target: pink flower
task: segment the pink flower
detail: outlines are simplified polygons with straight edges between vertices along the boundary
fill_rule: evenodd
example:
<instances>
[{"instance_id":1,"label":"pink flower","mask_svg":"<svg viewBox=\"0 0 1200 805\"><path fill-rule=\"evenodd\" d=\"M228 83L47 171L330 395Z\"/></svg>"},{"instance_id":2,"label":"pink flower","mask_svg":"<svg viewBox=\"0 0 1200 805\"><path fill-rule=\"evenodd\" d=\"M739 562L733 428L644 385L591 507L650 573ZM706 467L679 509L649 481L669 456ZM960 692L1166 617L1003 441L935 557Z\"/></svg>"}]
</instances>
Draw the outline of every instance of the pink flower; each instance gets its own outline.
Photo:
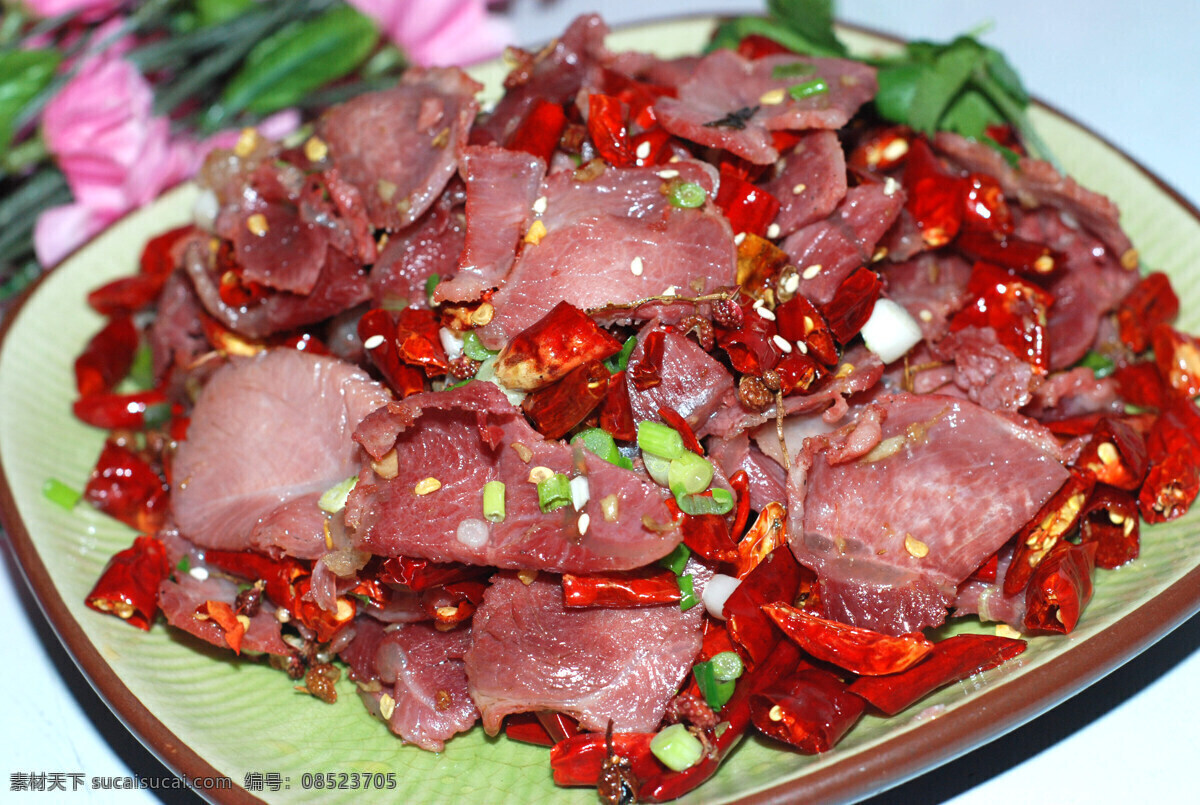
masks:
<instances>
[{"instance_id":1,"label":"pink flower","mask_svg":"<svg viewBox=\"0 0 1200 805\"><path fill-rule=\"evenodd\" d=\"M127 0L24 0L23 5L38 18L50 18L69 13L77 13L82 21L93 22L108 16L126 5Z\"/></svg>"},{"instance_id":2,"label":"pink flower","mask_svg":"<svg viewBox=\"0 0 1200 805\"><path fill-rule=\"evenodd\" d=\"M347 0L357 9L376 20L386 35L401 48L413 63L424 66L436 65L471 64L498 55L511 37L511 31L506 23L486 13L487 0Z\"/></svg>"},{"instance_id":3,"label":"pink flower","mask_svg":"<svg viewBox=\"0 0 1200 805\"><path fill-rule=\"evenodd\" d=\"M55 156L76 202L44 212L35 229L35 247L42 264L50 266L124 213L157 197L164 190L192 174L199 160L194 144L171 141L168 120L152 115L153 93L148 83L131 63L119 58L99 57L84 61L78 72L48 104L42 118L42 133L48 150Z\"/></svg>"}]
</instances>

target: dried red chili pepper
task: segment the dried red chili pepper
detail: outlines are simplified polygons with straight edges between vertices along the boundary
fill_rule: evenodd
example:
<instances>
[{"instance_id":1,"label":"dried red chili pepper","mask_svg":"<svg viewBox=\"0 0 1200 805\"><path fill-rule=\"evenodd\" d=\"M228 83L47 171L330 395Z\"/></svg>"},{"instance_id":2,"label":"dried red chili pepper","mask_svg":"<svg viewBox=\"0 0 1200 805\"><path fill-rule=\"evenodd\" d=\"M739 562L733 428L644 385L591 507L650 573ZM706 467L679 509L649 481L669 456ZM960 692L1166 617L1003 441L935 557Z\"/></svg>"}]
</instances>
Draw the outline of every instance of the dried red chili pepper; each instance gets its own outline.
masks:
<instances>
[{"instance_id":1,"label":"dried red chili pepper","mask_svg":"<svg viewBox=\"0 0 1200 805\"><path fill-rule=\"evenodd\" d=\"M1073 462L1072 466L1091 473L1099 483L1125 490L1137 490L1141 485L1148 467L1148 454L1144 438L1129 424L1113 417L1105 417L1100 419L1087 444Z\"/></svg>"},{"instance_id":2,"label":"dried red chili pepper","mask_svg":"<svg viewBox=\"0 0 1200 805\"><path fill-rule=\"evenodd\" d=\"M1013 231L1014 223L1001 185L992 175L980 173L970 173L964 183L964 212L963 223L965 230L964 235L973 232L983 232L1007 235Z\"/></svg>"},{"instance_id":3,"label":"dried red chili pepper","mask_svg":"<svg viewBox=\"0 0 1200 805\"><path fill-rule=\"evenodd\" d=\"M1200 339L1178 331L1166 324L1159 324L1152 329L1151 342L1155 357L1156 365L1166 384L1189 399L1200 395Z\"/></svg>"},{"instance_id":4,"label":"dried red chili pepper","mask_svg":"<svg viewBox=\"0 0 1200 805\"><path fill-rule=\"evenodd\" d=\"M379 565L375 575L378 580L387 583L404 585L413 591L420 592L432 587L476 578L491 572L488 568L479 567L453 562L438 563L427 559L401 556L385 558Z\"/></svg>"},{"instance_id":5,"label":"dried red chili pepper","mask_svg":"<svg viewBox=\"0 0 1200 805\"><path fill-rule=\"evenodd\" d=\"M521 408L536 429L546 437L553 439L560 438L585 419L607 396L610 374L602 361L592 361L581 365L553 384L529 393L522 402Z\"/></svg>"},{"instance_id":6,"label":"dried red chili pepper","mask_svg":"<svg viewBox=\"0 0 1200 805\"><path fill-rule=\"evenodd\" d=\"M560 712L545 710L538 710L534 715L554 742L558 742L578 733L579 729L578 723L575 719Z\"/></svg>"},{"instance_id":7,"label":"dried red chili pepper","mask_svg":"<svg viewBox=\"0 0 1200 805\"><path fill-rule=\"evenodd\" d=\"M167 404L165 392L161 388L127 394L95 393L77 400L72 407L76 417L87 424L107 430L121 429L140 430L145 426L145 413L153 407Z\"/></svg>"},{"instance_id":8,"label":"dried red chili pepper","mask_svg":"<svg viewBox=\"0 0 1200 805\"><path fill-rule=\"evenodd\" d=\"M294 592L292 607L287 607L293 620L316 632L318 642L328 642L341 628L353 620L357 611L357 606L355 600L345 597L337 597L335 611L324 610L312 600L310 594L312 581L310 576L302 576L291 585Z\"/></svg>"},{"instance_id":9,"label":"dried red chili pepper","mask_svg":"<svg viewBox=\"0 0 1200 805\"><path fill-rule=\"evenodd\" d=\"M904 172L903 183L906 189L905 207L920 230L922 238L929 247L936 248L947 244L959 233L963 216L964 180L951 174L942 166L925 138L920 137L910 140Z\"/></svg>"},{"instance_id":10,"label":"dried red chili pepper","mask_svg":"<svg viewBox=\"0 0 1200 805\"><path fill-rule=\"evenodd\" d=\"M602 360L620 351L623 344L602 328L587 314L566 302L561 302L540 320L512 338L498 356L495 366L496 377L507 387L529 391L546 386L582 364L594 360Z\"/></svg>"},{"instance_id":11,"label":"dried red chili pepper","mask_svg":"<svg viewBox=\"0 0 1200 805\"><path fill-rule=\"evenodd\" d=\"M993 554L980 565L971 575L968 579L981 581L987 583L994 583L997 579L999 556L998 552Z\"/></svg>"},{"instance_id":12,"label":"dried red chili pepper","mask_svg":"<svg viewBox=\"0 0 1200 805\"><path fill-rule=\"evenodd\" d=\"M537 98L529 111L509 139L507 149L528 153L542 159L548 164L559 143L567 124L566 116L561 104L549 101L544 98Z\"/></svg>"},{"instance_id":13,"label":"dried red chili pepper","mask_svg":"<svg viewBox=\"0 0 1200 805\"><path fill-rule=\"evenodd\" d=\"M913 136L912 130L904 126L894 126L877 130L855 147L847 157L847 167L857 173L881 171L886 172L899 166L908 154Z\"/></svg>"},{"instance_id":14,"label":"dried red chili pepper","mask_svg":"<svg viewBox=\"0 0 1200 805\"><path fill-rule=\"evenodd\" d=\"M384 380L398 396L402 398L424 390L424 378L422 372L402 360L396 340L396 327L390 313L381 307L369 311L360 318L356 329L367 355L382 375Z\"/></svg>"},{"instance_id":15,"label":"dried red chili pepper","mask_svg":"<svg viewBox=\"0 0 1200 805\"><path fill-rule=\"evenodd\" d=\"M1077 525L1083 506L1096 483L1092 474L1073 471L1067 481L1042 507L1032 520L1018 532L1015 538L1016 547L1012 561L1006 573L1003 589L1005 595L1012 596L1025 589L1036 569L1048 554Z\"/></svg>"},{"instance_id":16,"label":"dried red chili pepper","mask_svg":"<svg viewBox=\"0 0 1200 805\"><path fill-rule=\"evenodd\" d=\"M615 374L609 379L608 388L600 407L600 427L616 439L629 441L636 440L636 424L633 417L632 407L628 391L626 373L622 371Z\"/></svg>"},{"instance_id":17,"label":"dried red chili pepper","mask_svg":"<svg viewBox=\"0 0 1200 805\"><path fill-rule=\"evenodd\" d=\"M822 669L809 667L800 670L766 690L751 697L751 718L756 729L764 735L787 744L805 754L816 754L831 750L859 719L866 708L866 702L849 691L844 682L831 672Z\"/></svg>"},{"instance_id":18,"label":"dried red chili pepper","mask_svg":"<svg viewBox=\"0 0 1200 805\"><path fill-rule=\"evenodd\" d=\"M794 351L783 356L774 369L780 380L780 389L784 395L796 393L805 394L828 375L828 370L809 355Z\"/></svg>"},{"instance_id":19,"label":"dried red chili pepper","mask_svg":"<svg viewBox=\"0 0 1200 805\"><path fill-rule=\"evenodd\" d=\"M782 630L784 634L812 656L863 676L875 676L900 672L920 661L930 652L933 644L919 633L901 636L892 636L822 618L785 603L781 602L764 605L763 610Z\"/></svg>"},{"instance_id":20,"label":"dried red chili pepper","mask_svg":"<svg viewBox=\"0 0 1200 805\"><path fill-rule=\"evenodd\" d=\"M770 618L763 610L764 605L776 603L790 603L795 601L805 572L793 556L788 545L782 544L766 555L729 596L724 607L727 628L734 640L744 648L753 662L762 662L779 642L779 632Z\"/></svg>"},{"instance_id":21,"label":"dried red chili pepper","mask_svg":"<svg viewBox=\"0 0 1200 805\"><path fill-rule=\"evenodd\" d=\"M736 52L744 58L751 60L756 60L767 56L781 54L794 54L791 50L774 39L758 34L749 34L740 40Z\"/></svg>"},{"instance_id":22,"label":"dried red chili pepper","mask_svg":"<svg viewBox=\"0 0 1200 805\"><path fill-rule=\"evenodd\" d=\"M445 374L449 368L449 362L439 336L439 321L436 313L428 309L408 307L394 315L395 337L398 357L406 363L423 369L428 378Z\"/></svg>"},{"instance_id":23,"label":"dried red chili pepper","mask_svg":"<svg viewBox=\"0 0 1200 805\"><path fill-rule=\"evenodd\" d=\"M504 724L505 736L512 740L547 747L553 747L558 741L550 736L535 714L530 712L508 714L505 719Z\"/></svg>"},{"instance_id":24,"label":"dried red chili pepper","mask_svg":"<svg viewBox=\"0 0 1200 805\"><path fill-rule=\"evenodd\" d=\"M683 542L689 549L707 559L719 562L734 562L737 557L737 550L724 516L715 514L689 515L681 511L673 499L668 499L666 502L680 528Z\"/></svg>"},{"instance_id":25,"label":"dried red chili pepper","mask_svg":"<svg viewBox=\"0 0 1200 805\"><path fill-rule=\"evenodd\" d=\"M446 630L469 618L482 600L484 592L488 586L485 582L477 580L461 580L426 589L421 596L421 604L427 613L435 622L435 627L441 630Z\"/></svg>"},{"instance_id":26,"label":"dried red chili pepper","mask_svg":"<svg viewBox=\"0 0 1200 805\"><path fill-rule=\"evenodd\" d=\"M762 296L765 289L773 288L781 271L790 261L787 253L765 238L748 232L737 247L737 261L736 284L742 291L753 296Z\"/></svg>"},{"instance_id":27,"label":"dried red chili pepper","mask_svg":"<svg viewBox=\"0 0 1200 805\"><path fill-rule=\"evenodd\" d=\"M226 643L235 653L240 655L240 647L246 631L246 625L239 620L232 607L226 602L214 600L208 600L197 609L197 613L214 621L221 629Z\"/></svg>"},{"instance_id":28,"label":"dried red chili pepper","mask_svg":"<svg viewBox=\"0 0 1200 805\"><path fill-rule=\"evenodd\" d=\"M582 576L568 573L562 575L564 605L571 608L596 607L627 608L658 604L677 604L681 599L681 592L674 573L666 569L644 568L639 570Z\"/></svg>"},{"instance_id":29,"label":"dried red chili pepper","mask_svg":"<svg viewBox=\"0 0 1200 805\"><path fill-rule=\"evenodd\" d=\"M587 127L597 152L610 164L616 167L632 167L635 163L635 155L630 142L625 107L620 99L600 93L589 94Z\"/></svg>"},{"instance_id":30,"label":"dried red chili pepper","mask_svg":"<svg viewBox=\"0 0 1200 805\"><path fill-rule=\"evenodd\" d=\"M1168 324L1175 319L1179 310L1179 301L1171 286L1170 279L1163 272L1153 272L1143 277L1139 282L1120 302L1115 312L1115 318L1120 339L1127 346L1136 353L1141 353L1150 347L1152 333L1157 325Z\"/></svg>"},{"instance_id":31,"label":"dried red chili pepper","mask_svg":"<svg viewBox=\"0 0 1200 805\"><path fill-rule=\"evenodd\" d=\"M1111 375L1117 386L1121 399L1130 404L1157 411L1164 409L1175 395L1167 387L1154 361L1141 361L1117 367Z\"/></svg>"},{"instance_id":32,"label":"dried red chili pepper","mask_svg":"<svg viewBox=\"0 0 1200 805\"><path fill-rule=\"evenodd\" d=\"M157 599L158 588L170 571L164 545L156 537L138 536L130 547L117 553L108 562L95 585L85 599L85 605L97 611L115 615L144 630L148 631L158 608Z\"/></svg>"},{"instance_id":33,"label":"dried red chili pepper","mask_svg":"<svg viewBox=\"0 0 1200 805\"><path fill-rule=\"evenodd\" d=\"M744 233L750 235L765 236L768 228L775 218L781 206L777 198L767 191L754 185L732 172L722 169L720 173L720 182L715 203L724 212L735 234Z\"/></svg>"},{"instance_id":34,"label":"dried red chili pepper","mask_svg":"<svg viewBox=\"0 0 1200 805\"><path fill-rule=\"evenodd\" d=\"M1082 510L1080 525L1080 542L1096 544L1096 566L1107 569L1114 569L1136 558L1140 550L1140 523L1137 503L1132 492L1098 484Z\"/></svg>"},{"instance_id":35,"label":"dried red chili pepper","mask_svg":"<svg viewBox=\"0 0 1200 805\"><path fill-rule=\"evenodd\" d=\"M107 393L130 372L140 341L140 335L130 316L119 314L110 319L103 328L92 337L74 363L76 386L80 396Z\"/></svg>"},{"instance_id":36,"label":"dried red chili pepper","mask_svg":"<svg viewBox=\"0 0 1200 805\"><path fill-rule=\"evenodd\" d=\"M806 344L807 355L817 358L827 367L834 367L839 361L838 351L834 336L820 311L807 298L797 295L775 308L776 323L779 334L789 342Z\"/></svg>"},{"instance_id":37,"label":"dried red chili pepper","mask_svg":"<svg viewBox=\"0 0 1200 805\"><path fill-rule=\"evenodd\" d=\"M751 529L742 537L737 547L739 556L736 577L744 580L768 554L787 543L786 518L786 510L782 503L772 501L763 508Z\"/></svg>"},{"instance_id":38,"label":"dried red chili pepper","mask_svg":"<svg viewBox=\"0 0 1200 805\"><path fill-rule=\"evenodd\" d=\"M690 425L682 416L669 406L660 406L657 411L661 419L680 434L685 448L698 455L704 456L704 451Z\"/></svg>"},{"instance_id":39,"label":"dried red chili pepper","mask_svg":"<svg viewBox=\"0 0 1200 805\"><path fill-rule=\"evenodd\" d=\"M777 332L776 322L758 314L751 297L741 294L735 303L730 303L732 308L741 311L740 317L736 314L722 314L727 319L740 319L740 325L735 329L728 329L722 326L716 328L716 342L726 353L734 370L740 374L758 376L775 367L783 353L772 339Z\"/></svg>"},{"instance_id":40,"label":"dried red chili pepper","mask_svg":"<svg viewBox=\"0 0 1200 805\"><path fill-rule=\"evenodd\" d=\"M734 522L730 530L730 534L735 540L740 539L744 532L747 524L750 511L750 501L749 478L748 473L744 470L738 470L729 476L729 483L736 497Z\"/></svg>"},{"instance_id":41,"label":"dried red chili pepper","mask_svg":"<svg viewBox=\"0 0 1200 805\"><path fill-rule=\"evenodd\" d=\"M655 775L637 774L642 783L637 792L638 801L663 802L675 799L694 789L714 774L722 761L741 740L751 723L750 701L752 696L772 686L780 679L793 672L801 661L799 651L791 642L783 641L763 661L747 671L738 681L733 695L719 713L724 726L720 732L712 730L706 732L708 744L711 748L697 764L681 772L661 771Z\"/></svg>"},{"instance_id":42,"label":"dried red chili pepper","mask_svg":"<svg viewBox=\"0 0 1200 805\"><path fill-rule=\"evenodd\" d=\"M661 373L665 342L665 332L661 329L655 329L648 334L642 345L642 354L639 360L627 369L628 377L634 388L640 392L656 387L662 383Z\"/></svg>"},{"instance_id":43,"label":"dried red chili pepper","mask_svg":"<svg viewBox=\"0 0 1200 805\"><path fill-rule=\"evenodd\" d=\"M661 127L655 126L632 137L631 142L631 147L635 155L634 164L640 166L660 165L667 163L674 154L670 146L671 134Z\"/></svg>"},{"instance_id":44,"label":"dried red chili pepper","mask_svg":"<svg viewBox=\"0 0 1200 805\"><path fill-rule=\"evenodd\" d=\"M961 252L973 260L980 260L1015 271L1020 274L1033 277L1050 277L1064 264L1064 257L1043 244L1010 234L965 230L957 237L956 246Z\"/></svg>"},{"instance_id":45,"label":"dried red chili pepper","mask_svg":"<svg viewBox=\"0 0 1200 805\"><path fill-rule=\"evenodd\" d=\"M328 356L332 354L323 341L311 333L301 332L283 337L277 345L316 355Z\"/></svg>"},{"instance_id":46,"label":"dried red chili pepper","mask_svg":"<svg viewBox=\"0 0 1200 805\"><path fill-rule=\"evenodd\" d=\"M201 313L200 322L205 338L214 350L227 355L240 356L251 356L263 351L267 348L267 342L263 340L253 340L236 333L229 329L212 317Z\"/></svg>"},{"instance_id":47,"label":"dried red chili pepper","mask_svg":"<svg viewBox=\"0 0 1200 805\"><path fill-rule=\"evenodd\" d=\"M888 716L894 716L932 692L946 685L993 668L1022 653L1027 646L1024 640L990 635L964 634L938 641L924 661L905 671L893 675L859 678L848 689Z\"/></svg>"},{"instance_id":48,"label":"dried red chili pepper","mask_svg":"<svg viewBox=\"0 0 1200 805\"><path fill-rule=\"evenodd\" d=\"M1096 543L1077 545L1060 541L1038 566L1030 580L1026 595L1026 610L1024 625L1026 629L1063 633L1070 633L1075 627L1082 612L1092 597L1092 574L1096 549Z\"/></svg>"},{"instance_id":49,"label":"dried red chili pepper","mask_svg":"<svg viewBox=\"0 0 1200 805\"><path fill-rule=\"evenodd\" d=\"M148 241L140 257L140 272L135 275L114 280L88 294L87 303L103 316L113 316L134 313L152 303L159 295L167 279L177 266L185 241L198 231L193 225L186 225L166 232Z\"/></svg>"},{"instance_id":50,"label":"dried red chili pepper","mask_svg":"<svg viewBox=\"0 0 1200 805\"><path fill-rule=\"evenodd\" d=\"M975 263L967 288L969 303L950 320L950 331L957 331L969 326L990 327L994 330L1000 343L1044 376L1049 370L1049 345L1046 339L1048 312L1053 301L1052 295L1029 281L1016 277L1000 267L981 261Z\"/></svg>"},{"instance_id":51,"label":"dried red chili pepper","mask_svg":"<svg viewBox=\"0 0 1200 805\"><path fill-rule=\"evenodd\" d=\"M674 86L660 85L636 80L623 73L603 67L602 72L603 81L602 86L604 94L617 97L629 107L629 120L645 131L655 125L657 119L653 107L656 101L662 97L677 97L677 90Z\"/></svg>"},{"instance_id":52,"label":"dried red chili pepper","mask_svg":"<svg viewBox=\"0 0 1200 805\"><path fill-rule=\"evenodd\" d=\"M1157 523L1178 518L1187 512L1200 489L1200 413L1192 401L1181 397L1177 397L1167 403L1146 438L1150 467L1138 497L1139 510L1148 523Z\"/></svg>"},{"instance_id":53,"label":"dried red chili pepper","mask_svg":"<svg viewBox=\"0 0 1200 805\"><path fill-rule=\"evenodd\" d=\"M584 786L595 787L599 781L604 761L609 755L610 745L604 733L579 733L556 743L550 751L550 761L554 782L561 786ZM650 742L655 733L614 733L611 737L611 752L630 761L632 774L639 779L646 779L662 774L664 768L650 752Z\"/></svg>"},{"instance_id":54,"label":"dried red chili pepper","mask_svg":"<svg viewBox=\"0 0 1200 805\"><path fill-rule=\"evenodd\" d=\"M860 267L842 282L831 301L821 309L833 337L840 343L844 344L850 341L858 333L869 318L882 289L882 282L875 272L865 267Z\"/></svg>"},{"instance_id":55,"label":"dried red chili pepper","mask_svg":"<svg viewBox=\"0 0 1200 805\"><path fill-rule=\"evenodd\" d=\"M104 447L84 489L83 497L100 511L144 533L155 533L164 520L168 504L169 489L161 476L141 457L129 449L109 439Z\"/></svg>"}]
</instances>

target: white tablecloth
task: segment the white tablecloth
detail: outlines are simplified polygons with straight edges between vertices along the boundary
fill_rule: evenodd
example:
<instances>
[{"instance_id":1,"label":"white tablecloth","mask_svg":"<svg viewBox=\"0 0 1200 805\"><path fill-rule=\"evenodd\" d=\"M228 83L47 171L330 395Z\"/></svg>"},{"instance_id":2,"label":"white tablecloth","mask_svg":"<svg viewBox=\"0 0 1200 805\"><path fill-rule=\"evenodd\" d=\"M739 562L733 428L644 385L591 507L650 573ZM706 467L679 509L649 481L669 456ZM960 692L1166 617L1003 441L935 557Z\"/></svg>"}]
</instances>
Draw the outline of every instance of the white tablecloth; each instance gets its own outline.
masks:
<instances>
[{"instance_id":1,"label":"white tablecloth","mask_svg":"<svg viewBox=\"0 0 1200 805\"><path fill-rule=\"evenodd\" d=\"M1026 0L986 3L979 0L924 0L915 4L889 0L841 0L840 17L846 21L911 38L945 39L991 21L985 40L1004 51L1034 93L1114 142L1196 204L1200 199L1200 107L1196 85L1200 82L1200 5L1192 0L1162 0L1153 4L1110 0L1058 2ZM1200 733L1200 616L1195 618L1108 678L991 745L884 794L872 801L981 805L1000 802L1073 803L1177 802L1194 797L1195 741ZM0 665L0 800L29 803L107 801L131 804L156 801L150 792L109 792L105 795L10 793L12 773L75 772L90 776L166 777L169 773L143 750L91 690L49 630L6 551L0 587L0 643L9 659ZM556 35L576 14L597 8L613 24L666 17L677 13L757 11L760 3L734 0L558 0L517 0L508 5L521 44L531 45Z\"/></svg>"}]
</instances>

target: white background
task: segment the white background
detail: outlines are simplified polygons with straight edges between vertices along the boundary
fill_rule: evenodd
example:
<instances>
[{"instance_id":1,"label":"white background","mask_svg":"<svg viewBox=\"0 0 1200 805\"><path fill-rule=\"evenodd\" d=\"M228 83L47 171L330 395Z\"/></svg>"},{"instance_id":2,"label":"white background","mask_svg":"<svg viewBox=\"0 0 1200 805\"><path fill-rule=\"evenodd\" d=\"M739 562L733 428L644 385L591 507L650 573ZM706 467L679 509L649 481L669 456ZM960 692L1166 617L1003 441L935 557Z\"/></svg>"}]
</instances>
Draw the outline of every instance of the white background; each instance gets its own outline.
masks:
<instances>
[{"instance_id":1,"label":"white background","mask_svg":"<svg viewBox=\"0 0 1200 805\"><path fill-rule=\"evenodd\" d=\"M1200 113L1198 109L1200 3L1188 0L1136 3L1120 0L1058 2L1017 0L996 3L977 0L841 0L839 9L842 20L910 38L945 39L991 21L985 41L1005 51L1033 93L1108 138L1195 203L1200 202ZM1118 671L1071 700L986 747L878 797L870 802L1037 803L1110 803L1195 801L1198 724L1200 720L1200 616L1195 618ZM112 716L62 650L26 590L7 549L0 575L0 644L7 659L0 668L0 801L37 803L99 801L139 803L156 801L149 792L119 792L99 797L8 792L13 772L81 772L88 776L140 775L158 778L169 774ZM598 9L612 25L681 13L758 11L761 3L732 0L608 0L517 0L508 4L519 44L532 45L557 35L576 14Z\"/></svg>"}]
</instances>

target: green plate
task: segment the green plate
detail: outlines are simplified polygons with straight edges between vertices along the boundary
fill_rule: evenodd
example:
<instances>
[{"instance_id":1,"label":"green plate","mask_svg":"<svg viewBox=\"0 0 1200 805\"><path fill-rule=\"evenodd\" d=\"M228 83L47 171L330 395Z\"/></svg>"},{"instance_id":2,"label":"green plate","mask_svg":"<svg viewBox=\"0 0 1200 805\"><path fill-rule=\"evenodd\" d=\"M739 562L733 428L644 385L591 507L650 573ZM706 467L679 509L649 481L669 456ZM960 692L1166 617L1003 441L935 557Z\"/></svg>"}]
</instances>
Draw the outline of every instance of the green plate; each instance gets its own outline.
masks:
<instances>
[{"instance_id":1,"label":"green plate","mask_svg":"<svg viewBox=\"0 0 1200 805\"><path fill-rule=\"evenodd\" d=\"M280 789L259 794L273 802L358 800L362 792L319 790L306 773L394 773L400 801L408 803L477 802L595 802L593 791L558 789L552 784L546 750L484 735L480 728L453 739L440 755L401 745L380 722L367 716L348 682L339 685L340 701L332 706L295 692L287 677L256 662L236 660L158 624L147 634L85 608L82 602L110 555L132 542L130 530L82 506L70 514L44 500L40 487L51 476L82 488L105 435L73 419L73 359L102 322L84 303L85 292L114 277L132 273L146 238L188 219L195 190L186 186L125 219L44 278L6 321L0 353L0 507L24 572L63 643L117 714L166 763L187 776L223 775L240 784L248 772L279 774ZM1077 630L1068 637L1035 637L1024 655L1007 665L944 690L893 719L866 717L836 750L820 757L805 757L748 740L691 800L722 803L746 797L814 802L861 797L944 762L1034 717L1129 659L1200 608L1200 509L1180 521L1143 530L1143 555L1127 568L1098 574L1095 597ZM1200 263L1200 223L1196 209L1106 142L1043 106L1032 113L1036 125L1074 177L1116 200L1145 265L1170 273L1183 305L1180 328L1200 331L1200 274L1185 269ZM694 18L626 29L609 38L613 49L643 49L673 55L697 51L711 29L712 19ZM504 67L494 63L476 71L496 97ZM858 49L890 47L885 40L846 31ZM225 801L251 800L250 793L238 789L207 792Z\"/></svg>"}]
</instances>

